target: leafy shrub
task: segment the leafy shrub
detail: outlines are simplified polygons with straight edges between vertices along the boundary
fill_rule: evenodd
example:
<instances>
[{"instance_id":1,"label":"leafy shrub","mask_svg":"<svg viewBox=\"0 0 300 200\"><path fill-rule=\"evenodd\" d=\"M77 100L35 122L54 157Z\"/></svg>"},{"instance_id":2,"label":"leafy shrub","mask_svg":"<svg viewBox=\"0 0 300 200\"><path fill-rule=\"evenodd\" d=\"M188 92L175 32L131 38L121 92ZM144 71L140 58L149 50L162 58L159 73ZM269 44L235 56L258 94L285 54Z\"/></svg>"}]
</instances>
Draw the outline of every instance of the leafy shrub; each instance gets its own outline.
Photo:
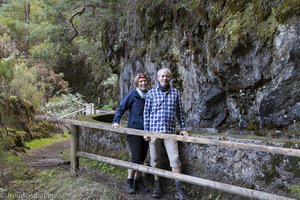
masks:
<instances>
[{"instance_id":1,"label":"leafy shrub","mask_svg":"<svg viewBox=\"0 0 300 200\"><path fill-rule=\"evenodd\" d=\"M72 94L62 95L62 96L57 98L53 98L50 102L46 103L43 108L44 111L51 116L56 117L62 117L66 115L76 111L82 108L82 105L84 102L81 95L77 93L76 94Z\"/></svg>"}]
</instances>

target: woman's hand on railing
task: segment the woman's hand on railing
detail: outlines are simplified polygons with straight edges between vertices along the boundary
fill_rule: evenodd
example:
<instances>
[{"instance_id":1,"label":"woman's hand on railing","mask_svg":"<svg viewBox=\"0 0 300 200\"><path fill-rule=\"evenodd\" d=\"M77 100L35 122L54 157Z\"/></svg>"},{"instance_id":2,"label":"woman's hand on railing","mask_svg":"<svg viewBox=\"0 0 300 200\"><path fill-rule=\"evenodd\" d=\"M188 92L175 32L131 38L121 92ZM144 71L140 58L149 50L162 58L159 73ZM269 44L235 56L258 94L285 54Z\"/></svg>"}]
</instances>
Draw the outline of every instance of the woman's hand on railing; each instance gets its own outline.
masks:
<instances>
[{"instance_id":1,"label":"woman's hand on railing","mask_svg":"<svg viewBox=\"0 0 300 200\"><path fill-rule=\"evenodd\" d=\"M149 141L150 139L150 137L148 136L143 136L143 137L145 141Z\"/></svg>"},{"instance_id":2,"label":"woman's hand on railing","mask_svg":"<svg viewBox=\"0 0 300 200\"><path fill-rule=\"evenodd\" d=\"M115 128L120 128L121 126L117 123L113 123L112 126L112 128L117 129Z\"/></svg>"}]
</instances>

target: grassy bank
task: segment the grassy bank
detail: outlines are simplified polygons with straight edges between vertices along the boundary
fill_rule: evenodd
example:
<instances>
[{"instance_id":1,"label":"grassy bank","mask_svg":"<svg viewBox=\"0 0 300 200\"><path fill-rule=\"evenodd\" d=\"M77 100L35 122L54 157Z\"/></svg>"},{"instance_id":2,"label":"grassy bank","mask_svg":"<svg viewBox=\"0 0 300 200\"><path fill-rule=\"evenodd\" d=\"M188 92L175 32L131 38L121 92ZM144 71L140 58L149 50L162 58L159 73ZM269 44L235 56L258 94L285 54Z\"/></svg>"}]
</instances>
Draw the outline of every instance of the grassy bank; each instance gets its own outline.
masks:
<instances>
[{"instance_id":1,"label":"grassy bank","mask_svg":"<svg viewBox=\"0 0 300 200\"><path fill-rule=\"evenodd\" d=\"M10 152L5 152L6 160L4 168L3 179L0 186L0 199L7 199L11 200L18 199L94 199L119 199L121 198L116 185L107 184L98 179L93 170L87 171L84 174L77 176L65 167L52 167L51 169L47 168L32 168L23 158L27 156L26 154L14 154ZM36 139L27 143L26 146L30 148L28 154L32 153L34 150L43 148L52 144L65 141L70 139L70 134L57 134L50 138ZM86 160L82 160L81 165L82 167L89 166L102 169L108 173L119 173L115 168ZM69 157L69 149L65 149L63 152L63 156L67 161Z\"/></svg>"}]
</instances>

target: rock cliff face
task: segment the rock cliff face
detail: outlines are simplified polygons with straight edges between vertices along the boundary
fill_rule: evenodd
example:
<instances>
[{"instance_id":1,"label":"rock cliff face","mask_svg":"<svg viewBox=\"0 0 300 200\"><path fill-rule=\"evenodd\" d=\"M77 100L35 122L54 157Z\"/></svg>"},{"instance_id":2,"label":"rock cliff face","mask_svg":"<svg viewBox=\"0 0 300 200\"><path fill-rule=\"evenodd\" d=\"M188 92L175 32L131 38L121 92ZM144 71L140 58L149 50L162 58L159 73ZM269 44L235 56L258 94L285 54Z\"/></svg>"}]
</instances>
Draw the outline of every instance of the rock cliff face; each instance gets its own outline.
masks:
<instances>
[{"instance_id":1,"label":"rock cliff face","mask_svg":"<svg viewBox=\"0 0 300 200\"><path fill-rule=\"evenodd\" d=\"M152 85L157 84L156 75L157 70L163 67L169 67L174 73L173 85L182 91L185 112L189 126L193 128L222 127L243 128L255 130L262 128L276 128L289 127L291 131L299 132L300 106L300 17L300 2L289 0L283 2L278 0L272 1L220 1L147 1L140 3L131 0L131 10L117 32L112 33L116 39L111 45L112 53L119 60L116 65L119 70L120 77L121 99L131 88L131 79L137 72L146 71L152 77Z\"/></svg>"}]
</instances>

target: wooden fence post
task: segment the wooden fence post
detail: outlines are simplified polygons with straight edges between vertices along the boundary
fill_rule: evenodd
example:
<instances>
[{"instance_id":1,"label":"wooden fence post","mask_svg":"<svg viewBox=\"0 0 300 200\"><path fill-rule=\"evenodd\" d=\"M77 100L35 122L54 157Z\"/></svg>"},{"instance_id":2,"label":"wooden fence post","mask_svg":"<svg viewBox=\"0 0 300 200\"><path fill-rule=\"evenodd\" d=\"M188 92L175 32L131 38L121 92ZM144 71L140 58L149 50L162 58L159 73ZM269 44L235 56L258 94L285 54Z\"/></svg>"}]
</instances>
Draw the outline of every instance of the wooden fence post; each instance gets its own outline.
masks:
<instances>
[{"instance_id":1,"label":"wooden fence post","mask_svg":"<svg viewBox=\"0 0 300 200\"><path fill-rule=\"evenodd\" d=\"M79 156L78 158L77 153L79 150L79 126L75 125L72 124L71 127L71 170L75 172L76 174L79 170Z\"/></svg>"}]
</instances>

